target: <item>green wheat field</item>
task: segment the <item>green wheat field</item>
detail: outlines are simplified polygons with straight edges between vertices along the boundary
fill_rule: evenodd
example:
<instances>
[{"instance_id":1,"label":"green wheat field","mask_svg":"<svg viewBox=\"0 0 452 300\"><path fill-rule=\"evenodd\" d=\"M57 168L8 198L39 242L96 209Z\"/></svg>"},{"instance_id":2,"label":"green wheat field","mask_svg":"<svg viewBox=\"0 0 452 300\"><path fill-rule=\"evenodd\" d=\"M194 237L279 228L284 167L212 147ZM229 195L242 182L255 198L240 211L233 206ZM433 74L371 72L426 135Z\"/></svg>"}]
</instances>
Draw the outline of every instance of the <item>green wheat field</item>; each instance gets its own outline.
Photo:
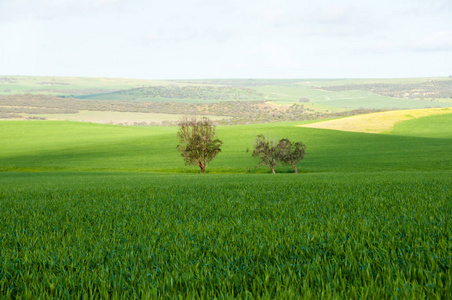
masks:
<instances>
[{"instance_id":1,"label":"green wheat field","mask_svg":"<svg viewBox=\"0 0 452 300\"><path fill-rule=\"evenodd\" d=\"M450 299L452 293L452 113L423 117L399 123L388 133L380 134L297 127L315 120L217 127L217 135L224 143L221 153L209 165L203 176L195 166L185 166L177 150L176 126L125 126L59 121L24 121L6 120L0 122L0 297L4 299L173 299L312 299ZM307 156L298 166L300 174L294 174L290 167L278 165L275 176L265 167L254 168L257 163L245 149L251 148L257 134L303 141L307 146Z\"/></svg>"}]
</instances>

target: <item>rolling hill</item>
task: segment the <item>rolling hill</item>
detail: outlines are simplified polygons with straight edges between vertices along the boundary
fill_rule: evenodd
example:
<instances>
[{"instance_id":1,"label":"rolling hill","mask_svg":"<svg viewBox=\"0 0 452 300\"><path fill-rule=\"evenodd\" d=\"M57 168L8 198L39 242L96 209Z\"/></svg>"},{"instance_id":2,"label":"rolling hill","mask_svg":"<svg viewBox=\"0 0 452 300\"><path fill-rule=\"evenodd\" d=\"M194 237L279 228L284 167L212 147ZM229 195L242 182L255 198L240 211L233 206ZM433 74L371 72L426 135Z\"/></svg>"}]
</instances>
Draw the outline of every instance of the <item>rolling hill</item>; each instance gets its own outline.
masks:
<instances>
[{"instance_id":1,"label":"rolling hill","mask_svg":"<svg viewBox=\"0 0 452 300\"><path fill-rule=\"evenodd\" d=\"M222 126L217 128L217 135L224 141L223 152L208 166L208 172L230 172L234 173L255 172L254 167L255 162L245 150L252 147L256 135L263 134L276 139L285 137L295 140L302 140L307 146L308 157L300 165L301 172L329 172L401 171L420 170L450 170L452 166L450 128L452 113L409 121L405 127L403 121L394 130L394 134L378 135L366 133L299 127L300 122L233 126ZM180 172L197 172L196 168L184 166L183 162L175 148L177 143L176 135L177 127L127 127L84 123L49 121L0 121L0 137L5 144L0 150L0 169L5 170L106 170L113 171L126 170ZM288 172L289 168L279 167L280 172ZM427 131L426 121L431 125ZM263 168L257 172L268 172Z\"/></svg>"},{"instance_id":2,"label":"rolling hill","mask_svg":"<svg viewBox=\"0 0 452 300\"><path fill-rule=\"evenodd\" d=\"M87 121L103 123L134 125L149 125L174 123L174 117L167 114L179 115L183 114L204 115L217 118L221 125L231 125L323 119L381 111L407 109L439 108L452 106L452 80L447 78L381 79L332 79L328 80L302 79L279 80L267 79L170 80L160 81L129 79L13 76L0 76L0 119L37 119ZM100 111L98 119L91 117ZM131 113L144 113L148 115L131 115ZM108 115L104 112L115 112Z\"/></svg>"},{"instance_id":3,"label":"rolling hill","mask_svg":"<svg viewBox=\"0 0 452 300\"><path fill-rule=\"evenodd\" d=\"M383 134L303 127L299 125L324 123L317 120L217 127L218 137L224 141L223 150L207 169L208 174L199 176L197 167L185 165L175 148L177 126L120 126L90 123L55 121L0 121L0 128L0 271L0 298L176 298L182 296L188 298L313 298L320 294L340 299L358 298L447 299L451 296L450 254L452 250L451 237L452 113L414 118L415 112L396 112L383 116L391 121L391 131ZM302 174L292 174L291 167L279 166L275 176L263 167L254 169L256 162L246 150L252 147L257 133L276 139L284 137L303 141L307 146L307 157L297 166ZM344 122L358 123L351 117L336 120ZM370 118L366 122L378 126L379 120Z\"/></svg>"}]
</instances>

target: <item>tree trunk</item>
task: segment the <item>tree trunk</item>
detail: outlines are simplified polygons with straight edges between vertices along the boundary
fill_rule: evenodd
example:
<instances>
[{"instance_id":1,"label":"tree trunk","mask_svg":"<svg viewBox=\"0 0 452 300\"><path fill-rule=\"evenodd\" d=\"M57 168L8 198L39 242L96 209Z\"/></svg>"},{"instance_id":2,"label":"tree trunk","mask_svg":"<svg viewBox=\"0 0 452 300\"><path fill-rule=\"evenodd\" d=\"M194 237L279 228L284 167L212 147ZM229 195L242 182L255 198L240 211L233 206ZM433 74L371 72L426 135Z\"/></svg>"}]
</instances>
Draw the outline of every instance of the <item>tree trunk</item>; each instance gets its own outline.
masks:
<instances>
[{"instance_id":1,"label":"tree trunk","mask_svg":"<svg viewBox=\"0 0 452 300\"><path fill-rule=\"evenodd\" d=\"M275 169L271 167L269 168L271 169L273 174L275 174Z\"/></svg>"},{"instance_id":2,"label":"tree trunk","mask_svg":"<svg viewBox=\"0 0 452 300\"><path fill-rule=\"evenodd\" d=\"M299 173L298 172L296 165L292 162L291 161L291 165L295 172L295 173Z\"/></svg>"},{"instance_id":3,"label":"tree trunk","mask_svg":"<svg viewBox=\"0 0 452 300\"><path fill-rule=\"evenodd\" d=\"M205 173L205 168L206 168L205 164L203 164L200 157L198 159L198 166L200 167L200 171L201 175L203 173Z\"/></svg>"}]
</instances>

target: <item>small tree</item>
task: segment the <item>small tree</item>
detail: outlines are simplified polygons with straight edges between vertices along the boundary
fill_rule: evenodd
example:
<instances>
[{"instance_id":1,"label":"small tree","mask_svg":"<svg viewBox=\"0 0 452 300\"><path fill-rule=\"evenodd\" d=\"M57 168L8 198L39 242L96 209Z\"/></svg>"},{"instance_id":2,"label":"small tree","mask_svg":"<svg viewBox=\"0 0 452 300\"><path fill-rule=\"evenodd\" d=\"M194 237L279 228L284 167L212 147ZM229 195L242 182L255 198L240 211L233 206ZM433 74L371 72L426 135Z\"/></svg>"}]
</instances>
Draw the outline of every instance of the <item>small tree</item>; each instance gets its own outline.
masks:
<instances>
[{"instance_id":1,"label":"small tree","mask_svg":"<svg viewBox=\"0 0 452 300\"><path fill-rule=\"evenodd\" d=\"M285 138L280 140L277 146L278 150L279 158L283 163L290 164L296 173L298 173L298 170L296 166L298 162L299 162L304 158L306 146L301 142L291 142L289 139Z\"/></svg>"},{"instance_id":2,"label":"small tree","mask_svg":"<svg viewBox=\"0 0 452 300\"><path fill-rule=\"evenodd\" d=\"M184 119L178 123L179 129L177 136L179 139L179 145L177 145L177 149L181 152L181 155L184 159L186 165L197 165L200 169L200 173L205 173L205 170L208 164L221 150L222 141L215 137L215 124L209 119L204 117L200 120L192 119Z\"/></svg>"},{"instance_id":3,"label":"small tree","mask_svg":"<svg viewBox=\"0 0 452 300\"><path fill-rule=\"evenodd\" d=\"M261 134L256 137L256 141L252 155L252 157L256 157L260 159L260 165L264 165L268 166L271 170L274 175L275 173L275 167L278 165L280 157L277 145L273 140L269 140L265 138L265 136Z\"/></svg>"}]
</instances>

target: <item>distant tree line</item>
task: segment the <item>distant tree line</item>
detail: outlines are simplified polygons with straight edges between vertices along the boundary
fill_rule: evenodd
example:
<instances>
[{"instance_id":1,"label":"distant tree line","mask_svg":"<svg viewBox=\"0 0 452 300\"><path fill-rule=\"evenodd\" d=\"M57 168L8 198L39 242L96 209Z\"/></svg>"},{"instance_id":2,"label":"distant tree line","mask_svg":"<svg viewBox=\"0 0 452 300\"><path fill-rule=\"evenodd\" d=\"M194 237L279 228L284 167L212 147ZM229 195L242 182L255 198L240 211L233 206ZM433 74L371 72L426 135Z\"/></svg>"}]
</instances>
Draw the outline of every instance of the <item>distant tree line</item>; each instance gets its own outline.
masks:
<instances>
[{"instance_id":1,"label":"distant tree line","mask_svg":"<svg viewBox=\"0 0 452 300\"><path fill-rule=\"evenodd\" d=\"M430 80L417 84L384 84L386 83L348 85L332 86L326 86L321 89L331 91L363 90L386 96L400 98L420 99L445 98L452 98L452 81L448 80Z\"/></svg>"},{"instance_id":2,"label":"distant tree line","mask_svg":"<svg viewBox=\"0 0 452 300\"><path fill-rule=\"evenodd\" d=\"M137 112L144 113L159 113L185 115L222 116L226 118L216 121L220 125L228 125L249 124L320 119L349 116L359 114L382 111L373 109L359 109L350 111L325 113L313 110L300 103L289 106L279 106L269 105L264 101L228 101L213 103L199 103L155 101L151 102L98 100L85 100L69 98L63 98L51 95L23 94L19 95L0 95L0 110L5 118L9 118L7 114L49 114L76 113L82 110L87 111ZM165 121L163 125L177 125L177 121ZM156 124L147 123L151 126ZM145 125L141 123L135 125Z\"/></svg>"},{"instance_id":3,"label":"distant tree line","mask_svg":"<svg viewBox=\"0 0 452 300\"><path fill-rule=\"evenodd\" d=\"M251 78L249 79L216 79L204 80L206 79L200 80L175 80L174 82L186 84L195 84L218 85L230 86L243 87L247 87L254 86L258 87L263 86L276 86L274 85L283 86L290 86L297 83L303 81L299 79L255 79Z\"/></svg>"},{"instance_id":4,"label":"distant tree line","mask_svg":"<svg viewBox=\"0 0 452 300\"><path fill-rule=\"evenodd\" d=\"M60 85L58 86L63 85L70 85L70 83L65 82L61 82L53 80L51 81L46 81L38 82L35 84L42 85Z\"/></svg>"},{"instance_id":5,"label":"distant tree line","mask_svg":"<svg viewBox=\"0 0 452 300\"><path fill-rule=\"evenodd\" d=\"M17 78L11 77L0 77L0 83L3 84L13 84L17 82L18 80Z\"/></svg>"},{"instance_id":6,"label":"distant tree line","mask_svg":"<svg viewBox=\"0 0 452 300\"><path fill-rule=\"evenodd\" d=\"M77 110L66 108L61 108L63 109L58 108L36 107L1 107L0 109L2 113L9 113L13 114L15 113L36 114L72 114L80 112Z\"/></svg>"},{"instance_id":7,"label":"distant tree line","mask_svg":"<svg viewBox=\"0 0 452 300\"><path fill-rule=\"evenodd\" d=\"M229 87L205 85L182 86L178 85L166 85L164 86L155 86L143 87L121 90L105 94L100 94L86 95L83 99L121 99L128 100L132 99L137 100L162 99L184 99L206 101L249 100L261 100L265 97L260 93L253 89L240 87Z\"/></svg>"},{"instance_id":8,"label":"distant tree line","mask_svg":"<svg viewBox=\"0 0 452 300\"><path fill-rule=\"evenodd\" d=\"M34 93L34 94L42 92L47 93L52 93L58 95L58 97L63 98L71 98L84 99L83 96L89 96L87 97L88 99L90 95L101 94L106 94L110 93L115 92L118 90L116 89L101 89L97 88L83 89L52 89L46 88L48 89L36 89L28 90L25 92L30 93Z\"/></svg>"}]
</instances>

